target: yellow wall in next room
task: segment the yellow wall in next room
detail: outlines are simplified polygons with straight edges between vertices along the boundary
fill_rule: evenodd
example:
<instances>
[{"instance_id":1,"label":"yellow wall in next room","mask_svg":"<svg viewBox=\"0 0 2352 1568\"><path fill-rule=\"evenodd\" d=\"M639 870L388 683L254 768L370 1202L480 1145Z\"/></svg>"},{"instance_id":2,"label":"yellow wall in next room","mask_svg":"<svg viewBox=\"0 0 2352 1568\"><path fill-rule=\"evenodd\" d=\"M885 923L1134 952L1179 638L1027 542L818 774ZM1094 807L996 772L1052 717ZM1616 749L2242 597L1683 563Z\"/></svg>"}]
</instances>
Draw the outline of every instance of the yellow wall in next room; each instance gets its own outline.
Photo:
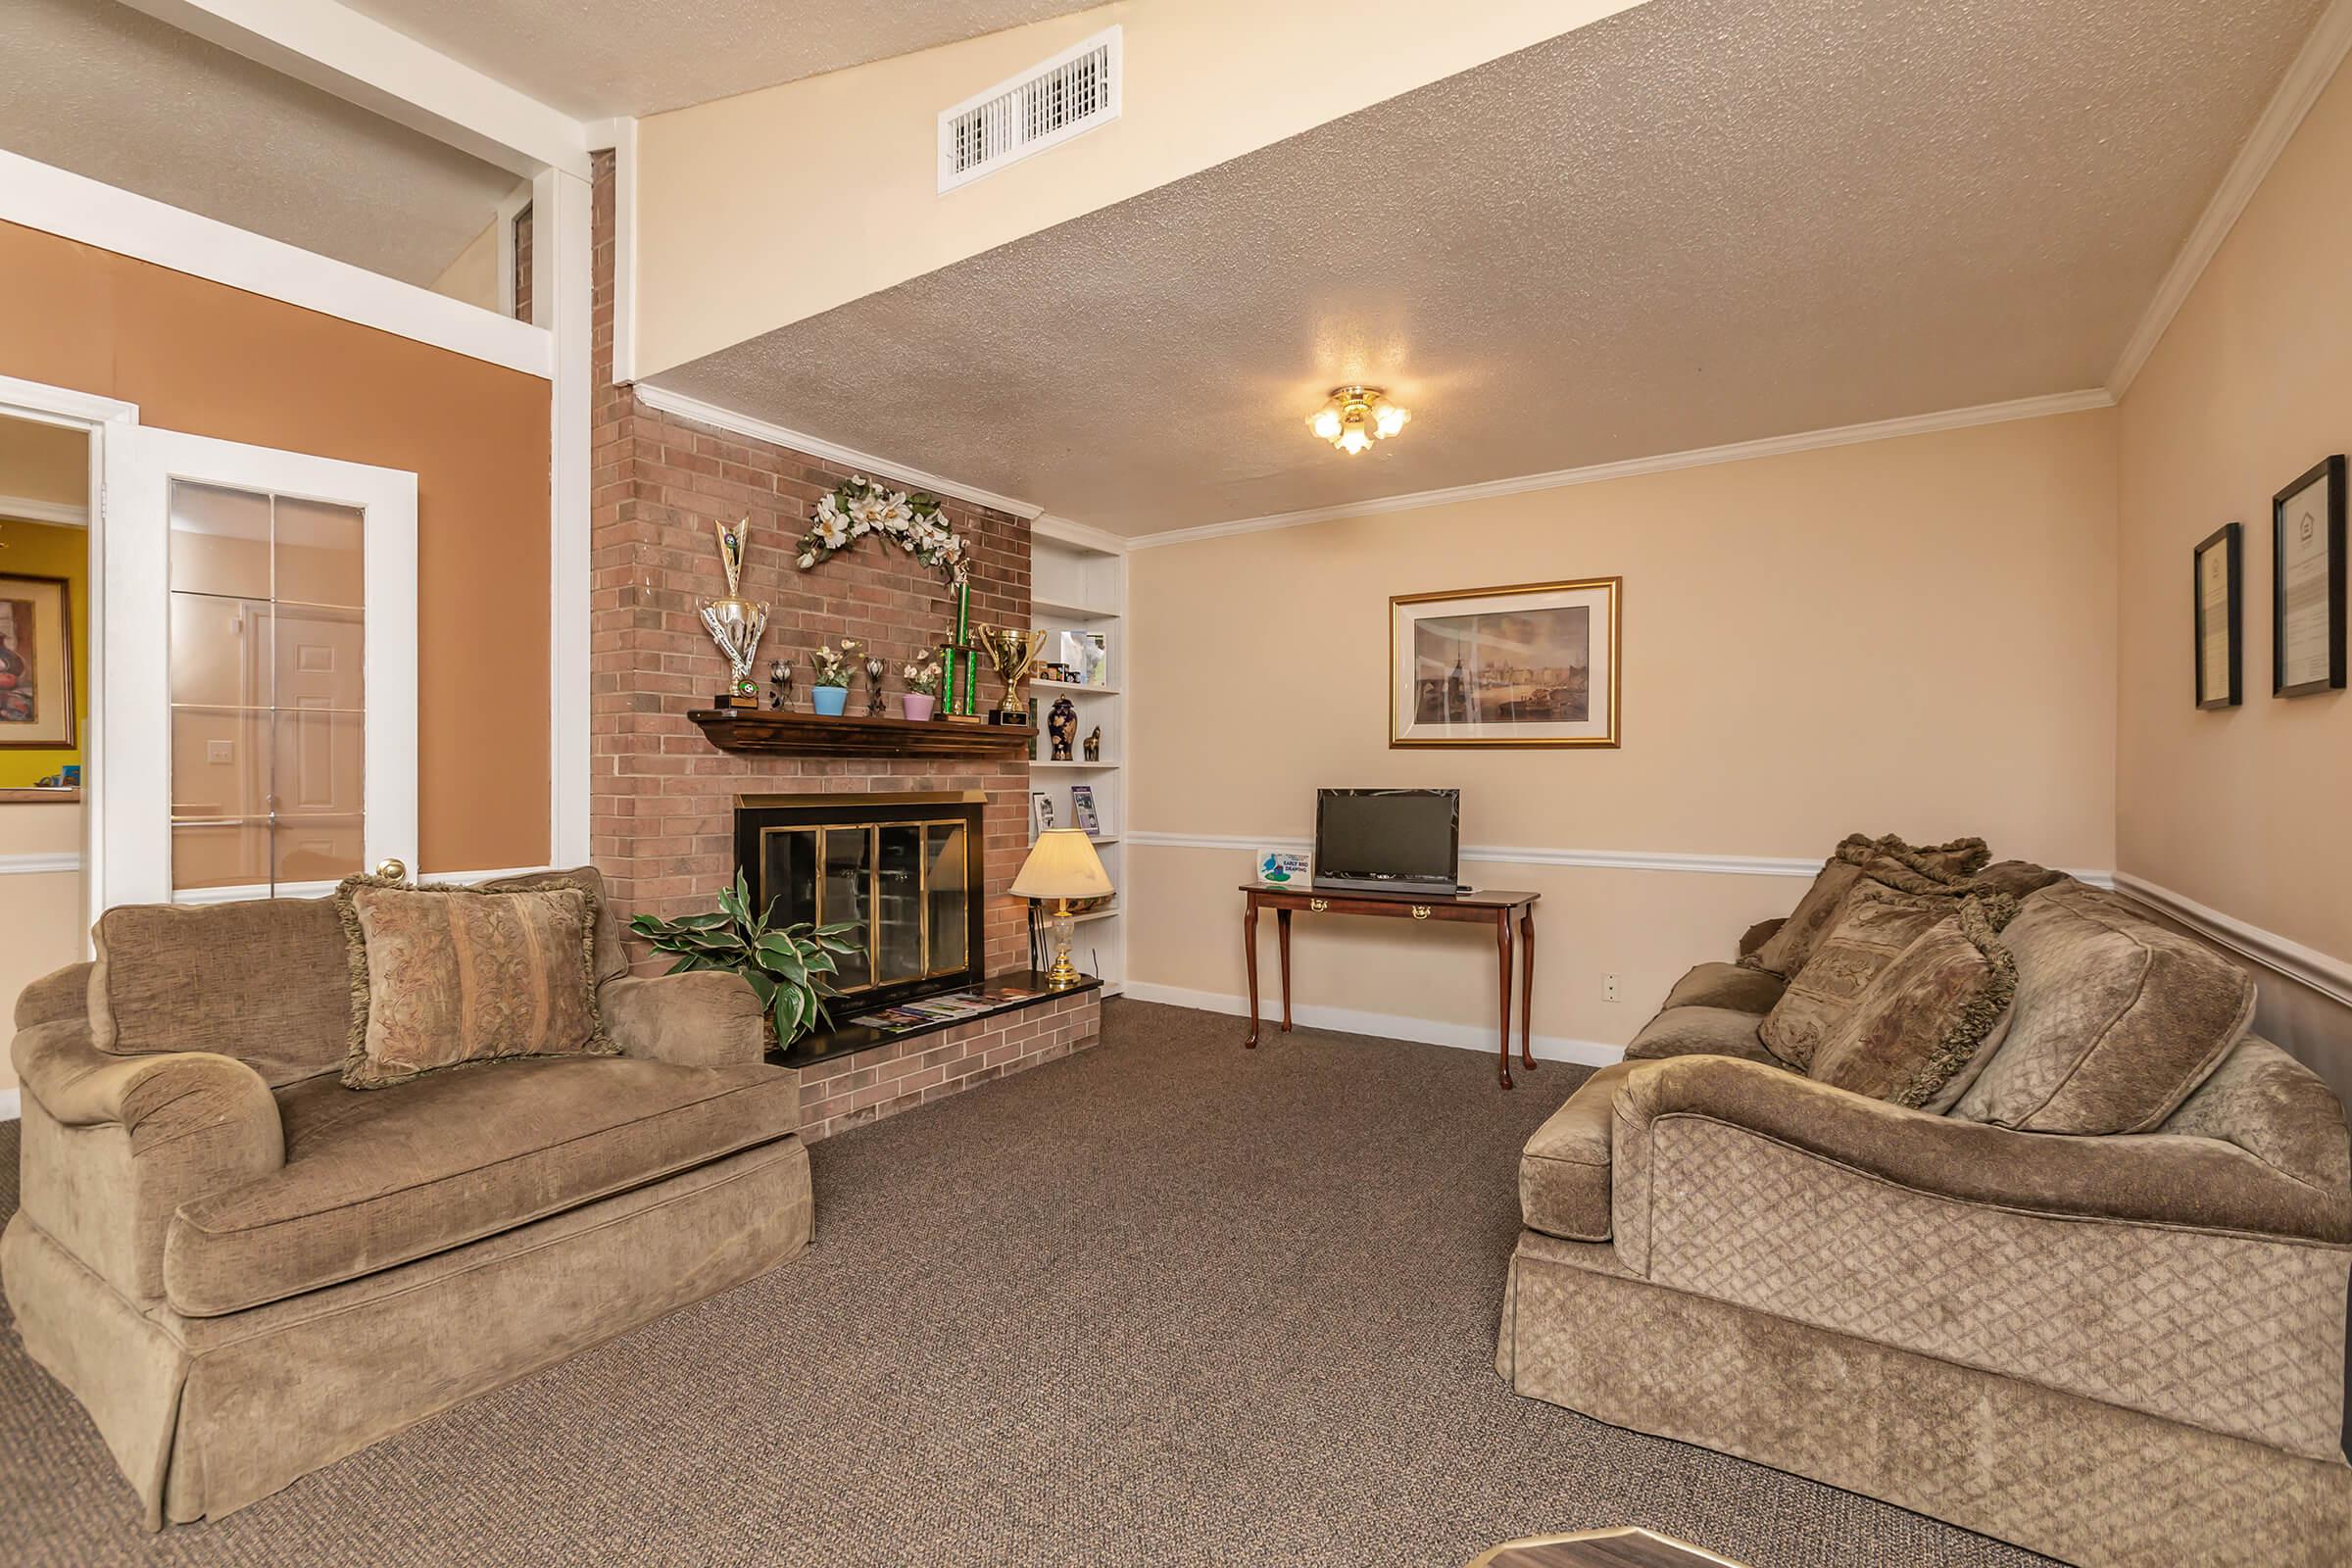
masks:
<instances>
[{"instance_id":1,"label":"yellow wall in next room","mask_svg":"<svg viewBox=\"0 0 2352 1568\"><path fill-rule=\"evenodd\" d=\"M2103 409L1167 546L1131 557L1131 683L1147 706L1131 746L1130 820L1143 835L1304 838L1317 786L1460 786L1465 846L1819 858L1847 831L1897 832L1918 841L1979 833L1997 855L2096 871L2114 863L2116 416ZM1390 595L1611 574L1624 577L1622 748L1587 750L1391 750L1386 673ZM1791 908L1805 882L1790 876L1465 862L1467 881L1542 892L1537 1038L1620 1047L1691 962L1730 956L1744 925ZM1493 1036L1492 936L1332 919L1299 924L1295 964L1299 1004ZM1239 884L1250 869L1246 849L1134 844L1127 895L1130 979L1209 1000L1242 992ZM1619 975L1619 1003L1601 1000L1605 975Z\"/></svg>"},{"instance_id":2,"label":"yellow wall in next room","mask_svg":"<svg viewBox=\"0 0 2352 1568\"><path fill-rule=\"evenodd\" d=\"M63 749L0 749L0 788L22 788L58 773L65 764L81 762L80 741L87 731L89 685L88 643L89 612L87 589L89 534L86 529L68 525L36 523L10 518L0 510L0 575L21 574L67 578L72 628L76 746Z\"/></svg>"}]
</instances>

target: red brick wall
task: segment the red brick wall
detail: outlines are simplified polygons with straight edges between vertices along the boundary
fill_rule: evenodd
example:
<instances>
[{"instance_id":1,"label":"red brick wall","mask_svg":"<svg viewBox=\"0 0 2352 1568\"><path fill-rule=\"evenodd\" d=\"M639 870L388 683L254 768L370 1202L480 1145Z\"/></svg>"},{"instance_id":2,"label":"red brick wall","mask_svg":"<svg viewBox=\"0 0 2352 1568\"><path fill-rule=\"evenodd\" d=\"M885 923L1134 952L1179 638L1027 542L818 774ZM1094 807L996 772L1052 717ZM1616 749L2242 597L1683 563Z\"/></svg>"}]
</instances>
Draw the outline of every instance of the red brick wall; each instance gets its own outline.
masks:
<instances>
[{"instance_id":1,"label":"red brick wall","mask_svg":"<svg viewBox=\"0 0 2352 1568\"><path fill-rule=\"evenodd\" d=\"M531 208L526 205L513 218L514 241L514 318L525 323L533 323L533 244L534 225Z\"/></svg>"},{"instance_id":2,"label":"red brick wall","mask_svg":"<svg viewBox=\"0 0 2352 1568\"><path fill-rule=\"evenodd\" d=\"M1089 991L800 1068L800 1136L808 1143L1091 1048L1101 1041L1101 993Z\"/></svg>"},{"instance_id":3,"label":"red brick wall","mask_svg":"<svg viewBox=\"0 0 2352 1568\"><path fill-rule=\"evenodd\" d=\"M592 519L592 854L622 912L672 915L708 907L733 869L732 808L737 794L984 789L984 861L990 893L986 952L990 972L1027 965L1024 905L1004 895L1028 844L1026 762L784 759L720 753L682 715L724 688L728 667L699 620L699 604L726 592L712 523L749 518L742 594L771 607L756 673L764 691L766 661L781 656L795 664L795 706L808 707L808 650L854 637L889 661L887 710L896 713L900 665L947 635L954 607L944 577L872 538L804 573L794 556L816 500L851 475L825 460L684 421L638 404L632 389L609 384L612 328L613 191L611 154L598 154L593 199L595 379ZM973 621L1026 627L1031 596L1029 523L1011 514L949 500L950 525L972 547ZM863 674L852 688L852 711L864 710Z\"/></svg>"}]
</instances>

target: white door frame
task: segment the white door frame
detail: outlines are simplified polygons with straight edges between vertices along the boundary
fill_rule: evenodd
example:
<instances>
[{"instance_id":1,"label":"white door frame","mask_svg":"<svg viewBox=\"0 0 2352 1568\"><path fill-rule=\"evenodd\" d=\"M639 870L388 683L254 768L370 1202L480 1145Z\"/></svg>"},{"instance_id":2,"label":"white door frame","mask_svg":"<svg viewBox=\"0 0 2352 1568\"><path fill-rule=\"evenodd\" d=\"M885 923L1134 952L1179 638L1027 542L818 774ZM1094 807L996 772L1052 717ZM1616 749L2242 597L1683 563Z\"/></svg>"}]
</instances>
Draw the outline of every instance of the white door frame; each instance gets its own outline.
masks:
<instances>
[{"instance_id":1,"label":"white door frame","mask_svg":"<svg viewBox=\"0 0 2352 1568\"><path fill-rule=\"evenodd\" d=\"M85 580L88 611L83 626L89 676L83 696L87 717L77 735L83 761L81 874L86 922L82 941L85 957L91 951L87 928L104 906L99 898L104 873L103 802L96 784L105 777L103 728L108 709L104 656L105 597L100 590L106 526L109 464L125 444L121 437L138 426L138 406L123 401L13 377L0 376L0 414L38 422L80 428L88 438L88 552Z\"/></svg>"},{"instance_id":2,"label":"white door frame","mask_svg":"<svg viewBox=\"0 0 2352 1568\"><path fill-rule=\"evenodd\" d=\"M221 889L175 895L172 887L172 717L169 689L170 485L186 480L364 508L364 867L396 858L412 868L417 865L416 476L411 472L142 426L112 444L109 471L109 546L104 555L103 593L113 611L105 630L110 705L103 731L110 766L95 777L105 808L99 909L122 903L212 902L265 895L268 887ZM280 885L277 892L319 892Z\"/></svg>"}]
</instances>

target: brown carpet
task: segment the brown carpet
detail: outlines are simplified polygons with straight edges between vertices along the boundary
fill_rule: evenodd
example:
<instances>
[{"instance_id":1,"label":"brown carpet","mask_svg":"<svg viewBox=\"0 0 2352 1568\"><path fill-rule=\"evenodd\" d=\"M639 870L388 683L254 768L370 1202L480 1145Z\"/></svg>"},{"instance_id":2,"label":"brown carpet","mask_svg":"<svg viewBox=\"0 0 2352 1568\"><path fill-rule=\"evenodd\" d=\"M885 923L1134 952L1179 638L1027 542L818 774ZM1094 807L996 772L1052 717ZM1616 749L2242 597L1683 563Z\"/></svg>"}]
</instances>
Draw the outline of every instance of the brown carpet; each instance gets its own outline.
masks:
<instances>
[{"instance_id":1,"label":"brown carpet","mask_svg":"<svg viewBox=\"0 0 2352 1568\"><path fill-rule=\"evenodd\" d=\"M1896 1509L1703 1450L1608 1427L1507 1392L1490 1364L1503 1264L1516 1235L1515 1151L1584 1072L1554 1063L1499 1094L1489 1057L1461 1051L1302 1031L1245 1054L1235 1019L1117 1002L1102 1048L814 1147L819 1243L804 1260L409 1430L220 1522L145 1535L131 1494L74 1403L0 1334L0 1560L30 1565L163 1564L906 1564L1457 1565L1494 1541L1542 1532L1640 1523L1764 1568L2017 1568L2042 1560ZM1 1204L14 1211L17 1128L0 1126Z\"/></svg>"}]
</instances>

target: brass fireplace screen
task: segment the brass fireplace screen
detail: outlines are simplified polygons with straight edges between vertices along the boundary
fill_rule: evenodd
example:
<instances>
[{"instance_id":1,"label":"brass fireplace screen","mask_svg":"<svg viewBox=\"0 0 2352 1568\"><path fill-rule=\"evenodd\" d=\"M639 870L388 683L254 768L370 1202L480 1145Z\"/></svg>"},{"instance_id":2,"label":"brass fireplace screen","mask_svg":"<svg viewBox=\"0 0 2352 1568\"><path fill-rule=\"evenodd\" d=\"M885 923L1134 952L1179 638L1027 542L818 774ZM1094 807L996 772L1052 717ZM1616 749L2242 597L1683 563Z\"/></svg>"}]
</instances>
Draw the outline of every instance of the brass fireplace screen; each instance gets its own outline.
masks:
<instances>
[{"instance_id":1,"label":"brass fireplace screen","mask_svg":"<svg viewBox=\"0 0 2352 1568\"><path fill-rule=\"evenodd\" d=\"M864 939L863 952L841 956L834 989L869 1000L950 988L981 979L983 892L980 847L982 794L973 793L748 797L738 801L735 849L756 907L773 903L773 922L855 923Z\"/></svg>"}]
</instances>

